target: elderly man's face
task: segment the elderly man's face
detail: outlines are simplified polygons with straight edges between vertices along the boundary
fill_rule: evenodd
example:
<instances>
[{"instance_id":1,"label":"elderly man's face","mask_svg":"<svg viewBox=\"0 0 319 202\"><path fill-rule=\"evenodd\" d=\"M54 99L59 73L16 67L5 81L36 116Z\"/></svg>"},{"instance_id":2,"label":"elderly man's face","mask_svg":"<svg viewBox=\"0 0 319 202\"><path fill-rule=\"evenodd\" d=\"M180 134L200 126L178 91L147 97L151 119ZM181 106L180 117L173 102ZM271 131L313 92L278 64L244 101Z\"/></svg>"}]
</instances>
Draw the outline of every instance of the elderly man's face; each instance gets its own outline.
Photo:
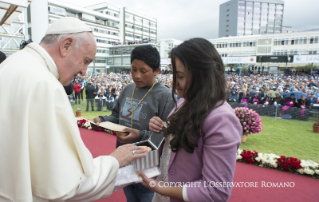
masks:
<instances>
[{"instance_id":1,"label":"elderly man's face","mask_svg":"<svg viewBox=\"0 0 319 202\"><path fill-rule=\"evenodd\" d=\"M60 70L59 68L60 77L60 81L61 83L66 82L70 82L77 74L81 74L83 76L86 74L87 68L89 64L93 61L96 53L96 45L95 40L92 34L93 33L87 33L87 37L86 37L85 41L82 41L80 47L77 48L75 45L75 41L73 40L68 48L66 56L62 59L64 59L64 66L65 67Z\"/></svg>"}]
</instances>

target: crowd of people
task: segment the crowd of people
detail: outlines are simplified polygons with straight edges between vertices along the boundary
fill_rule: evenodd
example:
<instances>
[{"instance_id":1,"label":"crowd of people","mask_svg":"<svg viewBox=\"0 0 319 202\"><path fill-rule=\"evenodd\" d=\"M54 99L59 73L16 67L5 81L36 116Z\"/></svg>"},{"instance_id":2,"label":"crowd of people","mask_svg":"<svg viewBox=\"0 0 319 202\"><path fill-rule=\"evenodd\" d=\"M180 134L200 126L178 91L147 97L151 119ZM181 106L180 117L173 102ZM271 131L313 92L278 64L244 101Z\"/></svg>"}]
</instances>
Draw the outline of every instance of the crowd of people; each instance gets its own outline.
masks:
<instances>
[{"instance_id":1,"label":"crowd of people","mask_svg":"<svg viewBox=\"0 0 319 202\"><path fill-rule=\"evenodd\" d=\"M287 105L300 108L311 108L312 104L318 103L319 93L319 81L317 76L308 74L304 75L283 75L275 76L271 74L265 75L252 74L244 76L245 75L231 74L226 74L228 96L227 101L231 102L283 106ZM85 99L94 103L98 110L99 111L103 111L103 107L105 107L104 111L112 109L119 95L125 86L133 82L130 72L120 72L122 73L117 73L81 76L77 76L70 85L69 87L65 87L71 101L75 101L75 104L80 104ZM162 71L157 76L157 81L163 85L171 89L172 74ZM86 91L87 97L84 99L83 92ZM295 93L301 93L301 96L296 96ZM94 110L94 106L92 106L92 110ZM90 109L87 106L87 111ZM88 91L84 89L89 89Z\"/></svg>"},{"instance_id":2,"label":"crowd of people","mask_svg":"<svg viewBox=\"0 0 319 202\"><path fill-rule=\"evenodd\" d=\"M106 73L95 75L88 75L84 76L78 75L68 86L64 86L66 92L69 98L70 102L77 104L81 104L81 101L87 100L87 106L86 111L89 111L89 104L91 104L92 112L96 106L98 111L104 111L111 110L123 89L130 83L134 83L130 72L124 71L120 73L116 73L106 74ZM161 71L157 76L157 82L167 87L167 88L171 88L172 75L167 71Z\"/></svg>"},{"instance_id":3,"label":"crowd of people","mask_svg":"<svg viewBox=\"0 0 319 202\"><path fill-rule=\"evenodd\" d=\"M270 74L268 75L253 75L241 76L234 74L229 74L225 76L227 76L228 87L227 86L228 96L228 102L247 103L253 104L274 105L295 107L302 108L311 108L312 105L318 103L319 92L318 83L318 77L314 75L285 75L275 76Z\"/></svg>"}]
</instances>

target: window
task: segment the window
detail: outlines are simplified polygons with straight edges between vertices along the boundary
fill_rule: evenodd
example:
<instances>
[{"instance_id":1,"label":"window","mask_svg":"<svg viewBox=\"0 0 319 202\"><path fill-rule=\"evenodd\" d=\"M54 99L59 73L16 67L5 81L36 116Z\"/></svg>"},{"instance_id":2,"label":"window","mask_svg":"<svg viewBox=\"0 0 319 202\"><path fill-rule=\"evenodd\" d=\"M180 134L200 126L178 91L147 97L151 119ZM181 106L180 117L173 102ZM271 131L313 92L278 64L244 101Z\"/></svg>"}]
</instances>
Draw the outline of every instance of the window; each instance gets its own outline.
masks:
<instances>
[{"instance_id":1,"label":"window","mask_svg":"<svg viewBox=\"0 0 319 202\"><path fill-rule=\"evenodd\" d=\"M149 25L149 20L145 20L144 18L143 23L143 25Z\"/></svg>"},{"instance_id":2,"label":"window","mask_svg":"<svg viewBox=\"0 0 319 202\"><path fill-rule=\"evenodd\" d=\"M241 42L232 42L234 43L230 43L229 46L232 47L241 47Z\"/></svg>"},{"instance_id":3,"label":"window","mask_svg":"<svg viewBox=\"0 0 319 202\"><path fill-rule=\"evenodd\" d=\"M89 22L91 22L95 23L96 21L95 17L90 15L84 14L82 14L82 20Z\"/></svg>"},{"instance_id":4,"label":"window","mask_svg":"<svg viewBox=\"0 0 319 202\"><path fill-rule=\"evenodd\" d=\"M105 25L105 22L103 20L97 19L96 18L96 23L101 25Z\"/></svg>"},{"instance_id":5,"label":"window","mask_svg":"<svg viewBox=\"0 0 319 202\"><path fill-rule=\"evenodd\" d=\"M142 28L137 26L135 26L135 29L141 31L142 31Z\"/></svg>"},{"instance_id":6,"label":"window","mask_svg":"<svg viewBox=\"0 0 319 202\"><path fill-rule=\"evenodd\" d=\"M125 27L129 28L134 29L134 26L131 24L125 24Z\"/></svg>"},{"instance_id":7,"label":"window","mask_svg":"<svg viewBox=\"0 0 319 202\"><path fill-rule=\"evenodd\" d=\"M67 13L68 18L69 17L77 17L76 13L73 13L69 11Z\"/></svg>"},{"instance_id":8,"label":"window","mask_svg":"<svg viewBox=\"0 0 319 202\"><path fill-rule=\"evenodd\" d=\"M254 41L245 41L247 42L243 42L243 47L255 47L256 46L256 42Z\"/></svg>"},{"instance_id":9,"label":"window","mask_svg":"<svg viewBox=\"0 0 319 202\"><path fill-rule=\"evenodd\" d=\"M142 18L138 17L135 17L135 22L143 23L142 22Z\"/></svg>"},{"instance_id":10,"label":"window","mask_svg":"<svg viewBox=\"0 0 319 202\"><path fill-rule=\"evenodd\" d=\"M97 53L107 53L107 50L103 49L97 49Z\"/></svg>"},{"instance_id":11,"label":"window","mask_svg":"<svg viewBox=\"0 0 319 202\"><path fill-rule=\"evenodd\" d=\"M125 14L125 18L131 20L133 20L133 16L129 14Z\"/></svg>"},{"instance_id":12,"label":"window","mask_svg":"<svg viewBox=\"0 0 319 202\"><path fill-rule=\"evenodd\" d=\"M96 38L96 42L101 43L108 43L108 41L107 40L97 39Z\"/></svg>"},{"instance_id":13,"label":"window","mask_svg":"<svg viewBox=\"0 0 319 202\"><path fill-rule=\"evenodd\" d=\"M116 28L118 28L118 24L119 25L117 22L113 21L107 21L106 25L109 26Z\"/></svg>"},{"instance_id":14,"label":"window","mask_svg":"<svg viewBox=\"0 0 319 202\"><path fill-rule=\"evenodd\" d=\"M245 2L243 1L239 1L239 6L244 6L245 8Z\"/></svg>"},{"instance_id":15,"label":"window","mask_svg":"<svg viewBox=\"0 0 319 202\"><path fill-rule=\"evenodd\" d=\"M106 60L104 59L94 59L94 62L97 63L106 63Z\"/></svg>"},{"instance_id":16,"label":"window","mask_svg":"<svg viewBox=\"0 0 319 202\"><path fill-rule=\"evenodd\" d=\"M58 7L53 6L49 6L48 8L50 13L62 16L66 16L66 9Z\"/></svg>"},{"instance_id":17,"label":"window","mask_svg":"<svg viewBox=\"0 0 319 202\"><path fill-rule=\"evenodd\" d=\"M125 33L125 36L130 37L134 38L133 37L133 34L131 33Z\"/></svg>"}]
</instances>

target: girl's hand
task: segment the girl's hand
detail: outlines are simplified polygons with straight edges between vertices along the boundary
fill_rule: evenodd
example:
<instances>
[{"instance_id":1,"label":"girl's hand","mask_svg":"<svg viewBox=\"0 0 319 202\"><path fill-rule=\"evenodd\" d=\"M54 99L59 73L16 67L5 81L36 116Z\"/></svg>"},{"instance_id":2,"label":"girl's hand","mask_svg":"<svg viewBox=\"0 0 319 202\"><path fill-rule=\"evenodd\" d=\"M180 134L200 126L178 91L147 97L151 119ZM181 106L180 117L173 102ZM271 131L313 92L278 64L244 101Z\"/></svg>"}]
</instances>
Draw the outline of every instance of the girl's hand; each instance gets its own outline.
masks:
<instances>
[{"instance_id":1,"label":"girl's hand","mask_svg":"<svg viewBox=\"0 0 319 202\"><path fill-rule=\"evenodd\" d=\"M164 126L164 121L163 121L158 117L155 116L151 118L149 124L149 128L151 132L157 132L157 133L161 131Z\"/></svg>"},{"instance_id":2,"label":"girl's hand","mask_svg":"<svg viewBox=\"0 0 319 202\"><path fill-rule=\"evenodd\" d=\"M156 179L149 178L141 171L138 172L140 176L141 176L143 181L141 183L143 186L155 192L159 192L158 191L157 189L160 187L158 185L159 181L154 180Z\"/></svg>"}]
</instances>

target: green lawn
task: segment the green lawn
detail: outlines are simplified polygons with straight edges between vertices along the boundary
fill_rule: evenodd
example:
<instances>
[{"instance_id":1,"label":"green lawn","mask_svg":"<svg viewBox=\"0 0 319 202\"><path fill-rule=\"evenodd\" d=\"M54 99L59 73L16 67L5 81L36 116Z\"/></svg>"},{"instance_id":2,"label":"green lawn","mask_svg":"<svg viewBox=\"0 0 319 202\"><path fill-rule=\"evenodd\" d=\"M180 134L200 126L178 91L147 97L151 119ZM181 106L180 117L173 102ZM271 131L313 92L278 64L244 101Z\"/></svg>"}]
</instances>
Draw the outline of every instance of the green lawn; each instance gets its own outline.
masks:
<instances>
[{"instance_id":1,"label":"green lawn","mask_svg":"<svg viewBox=\"0 0 319 202\"><path fill-rule=\"evenodd\" d=\"M268 153L272 153L276 154L280 156L283 155L288 156L295 157L306 160L310 159L316 162L319 162L319 133L312 133L312 124L317 120L314 118L312 118L308 121L304 121L281 119L280 118L276 120L272 117L263 116L262 119L263 127L263 131L259 134L255 134L248 136L246 142L240 145L240 149L253 150L259 152Z\"/></svg>"},{"instance_id":2,"label":"green lawn","mask_svg":"<svg viewBox=\"0 0 319 202\"><path fill-rule=\"evenodd\" d=\"M88 112L84 111L86 110L86 106L87 104L86 100L82 101L81 100L81 104L76 104L72 105L72 107L74 112L74 114L78 107L79 108L82 110L82 113L81 117L86 118L90 120L92 120L97 117L102 115L105 116L103 115L108 115L112 112L110 111L97 111L97 108L95 104L94 109L95 111L92 112L91 110L91 106L90 105L89 110ZM105 110L105 107L102 109Z\"/></svg>"},{"instance_id":3,"label":"green lawn","mask_svg":"<svg viewBox=\"0 0 319 202\"><path fill-rule=\"evenodd\" d=\"M317 120L314 118L312 118L308 121L288 120L279 118L275 121L274 117L262 116L263 128L263 132L259 134L249 135L245 143L240 144L240 149L253 150L264 153L272 153L276 154L280 156L282 155L300 158L301 159L308 160L309 159L319 163L319 133L312 133L312 124ZM92 120L92 119L101 115L108 115L112 112L99 111L101 112L96 111L92 112L93 111L86 112L86 100L81 102L81 105L73 105L72 107L75 113L77 108L81 108L82 112L82 117ZM97 110L96 106L94 110Z\"/></svg>"}]
</instances>

